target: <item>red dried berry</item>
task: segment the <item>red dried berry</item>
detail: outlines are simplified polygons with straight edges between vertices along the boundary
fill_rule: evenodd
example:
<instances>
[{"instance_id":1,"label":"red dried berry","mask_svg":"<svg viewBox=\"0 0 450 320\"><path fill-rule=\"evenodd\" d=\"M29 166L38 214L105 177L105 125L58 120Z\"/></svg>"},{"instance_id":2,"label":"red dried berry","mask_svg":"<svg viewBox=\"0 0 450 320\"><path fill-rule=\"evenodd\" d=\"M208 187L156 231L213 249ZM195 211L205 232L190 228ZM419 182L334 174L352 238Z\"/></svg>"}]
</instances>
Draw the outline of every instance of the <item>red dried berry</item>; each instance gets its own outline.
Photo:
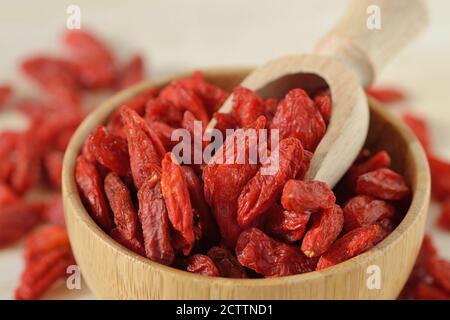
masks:
<instances>
[{"instance_id":1,"label":"red dried berry","mask_svg":"<svg viewBox=\"0 0 450 320\"><path fill-rule=\"evenodd\" d=\"M172 105L177 108L183 110L187 110L193 113L197 119L201 120L205 126L208 124L210 117L201 99L197 96L193 90L188 88L178 81L173 81L170 85L166 86L160 93L158 98L162 101Z\"/></svg>"},{"instance_id":2,"label":"red dried berry","mask_svg":"<svg viewBox=\"0 0 450 320\"><path fill-rule=\"evenodd\" d=\"M138 214L142 229L143 234L145 251L148 258L154 261L167 265L171 265L174 259L174 252L171 242L169 221L166 208L162 194L160 181L162 176L156 169L146 180L138 192L139 208Z\"/></svg>"},{"instance_id":3,"label":"red dried berry","mask_svg":"<svg viewBox=\"0 0 450 320\"><path fill-rule=\"evenodd\" d=\"M98 126L88 138L87 147L93 158L104 167L109 169L114 172L123 177L130 175L130 163L128 151L127 141L121 137L108 132L104 126Z\"/></svg>"},{"instance_id":4,"label":"red dried berry","mask_svg":"<svg viewBox=\"0 0 450 320\"><path fill-rule=\"evenodd\" d=\"M413 294L413 298L416 300L450 300L450 294L432 284L423 281L418 284Z\"/></svg>"},{"instance_id":5,"label":"red dried berry","mask_svg":"<svg viewBox=\"0 0 450 320\"><path fill-rule=\"evenodd\" d=\"M78 79L83 86L89 89L96 89L112 87L116 78L116 70L114 58L109 48L91 33L83 30L69 30L64 36L64 42L71 51L73 63L76 65L78 74Z\"/></svg>"},{"instance_id":6,"label":"red dried berry","mask_svg":"<svg viewBox=\"0 0 450 320\"><path fill-rule=\"evenodd\" d=\"M13 91L10 85L0 85L0 110L4 107L12 95Z\"/></svg>"},{"instance_id":7,"label":"red dried berry","mask_svg":"<svg viewBox=\"0 0 450 320\"><path fill-rule=\"evenodd\" d=\"M226 134L228 128L233 130L237 128L237 124L236 120L232 114L228 114L218 112L214 114L214 117L216 121L215 129L219 130L225 138Z\"/></svg>"},{"instance_id":8,"label":"red dried berry","mask_svg":"<svg viewBox=\"0 0 450 320\"><path fill-rule=\"evenodd\" d=\"M356 187L356 192L359 194L367 195L375 197L379 199L388 200L401 200L408 196L410 190L402 176L389 169L379 169L359 176Z\"/></svg>"},{"instance_id":9,"label":"red dried berry","mask_svg":"<svg viewBox=\"0 0 450 320\"><path fill-rule=\"evenodd\" d=\"M109 202L110 207L114 215L114 221L117 229L119 229L123 237L128 240L133 239L141 239L141 231L138 222L138 216L134 207L129 189L116 173L110 171L104 181L104 187L106 196Z\"/></svg>"},{"instance_id":10,"label":"red dried berry","mask_svg":"<svg viewBox=\"0 0 450 320\"><path fill-rule=\"evenodd\" d=\"M205 276L219 276L219 272L216 266L210 257L203 255L199 254L195 254L187 258L186 265L186 270L190 272L199 274Z\"/></svg>"},{"instance_id":11,"label":"red dried berry","mask_svg":"<svg viewBox=\"0 0 450 320\"><path fill-rule=\"evenodd\" d=\"M95 165L86 160L83 156L79 156L76 161L75 174L75 178L82 198L91 216L104 231L109 232L113 228L114 224L103 189L103 181Z\"/></svg>"},{"instance_id":12,"label":"red dried berry","mask_svg":"<svg viewBox=\"0 0 450 320\"><path fill-rule=\"evenodd\" d=\"M118 78L118 88L123 89L140 82L144 79L144 64L143 60L141 56L136 54L137 55L132 56L129 62L126 63L123 68L119 71Z\"/></svg>"},{"instance_id":13,"label":"red dried berry","mask_svg":"<svg viewBox=\"0 0 450 320\"><path fill-rule=\"evenodd\" d=\"M176 249L181 249L186 257L192 249L195 239L193 225L193 214L188 187L182 167L177 163L171 153L167 153L162 162L161 189L167 209L169 218L174 230L183 241L181 243L182 247Z\"/></svg>"},{"instance_id":14,"label":"red dried berry","mask_svg":"<svg viewBox=\"0 0 450 320\"><path fill-rule=\"evenodd\" d=\"M393 103L400 102L405 99L405 95L403 91L399 89L391 87L372 87L367 89L366 90L366 94L374 98L383 103L389 104Z\"/></svg>"},{"instance_id":15,"label":"red dried berry","mask_svg":"<svg viewBox=\"0 0 450 320\"><path fill-rule=\"evenodd\" d=\"M263 170L267 170L274 163L266 163L246 185L243 189L238 200L238 210L237 217L238 223L242 226L248 226L257 217L270 208L275 202L280 195L286 182L296 176L300 169L303 156L303 149L300 141L295 138L288 138L281 141L278 150L279 154L278 159L272 159L278 162L278 170L272 174L264 174Z\"/></svg>"},{"instance_id":16,"label":"red dried berry","mask_svg":"<svg viewBox=\"0 0 450 320\"><path fill-rule=\"evenodd\" d=\"M43 214L43 218L45 221L55 225L65 227L65 220L64 213L62 195L58 194L54 196L46 203L45 211L44 209Z\"/></svg>"},{"instance_id":17,"label":"red dried berry","mask_svg":"<svg viewBox=\"0 0 450 320\"><path fill-rule=\"evenodd\" d=\"M290 180L284 185L281 201L283 206L286 210L299 212L301 213L308 212L313 213L331 207L335 203L336 199L332 191L327 183L319 181L310 181Z\"/></svg>"},{"instance_id":18,"label":"red dried berry","mask_svg":"<svg viewBox=\"0 0 450 320\"><path fill-rule=\"evenodd\" d=\"M126 132L130 162L131 171L135 185L139 189L145 181L151 174L155 165L159 166L165 153L164 147L159 139L153 131L148 126L143 119L134 111L130 108L126 107L121 109L122 120L126 126Z\"/></svg>"},{"instance_id":19,"label":"red dried berry","mask_svg":"<svg viewBox=\"0 0 450 320\"><path fill-rule=\"evenodd\" d=\"M250 125L256 121L259 116L265 115L265 111L264 104L261 98L249 89L242 87L238 87L233 90L232 113L237 122L240 127L245 127Z\"/></svg>"},{"instance_id":20,"label":"red dried berry","mask_svg":"<svg viewBox=\"0 0 450 320\"><path fill-rule=\"evenodd\" d=\"M448 200L442 205L440 214L438 220L438 225L442 228L450 231L450 200ZM1 204L1 199L0 202Z\"/></svg>"},{"instance_id":21,"label":"red dried berry","mask_svg":"<svg viewBox=\"0 0 450 320\"><path fill-rule=\"evenodd\" d=\"M265 100L264 101L264 114L268 121L269 122L271 122L273 119L276 113L278 106L278 100L273 98L269 98Z\"/></svg>"},{"instance_id":22,"label":"red dried berry","mask_svg":"<svg viewBox=\"0 0 450 320\"><path fill-rule=\"evenodd\" d=\"M450 261L442 259L434 258L430 258L426 264L426 268L429 274L434 280L437 285L446 292L450 293Z\"/></svg>"},{"instance_id":23,"label":"red dried berry","mask_svg":"<svg viewBox=\"0 0 450 320\"><path fill-rule=\"evenodd\" d=\"M51 186L56 189L60 189L61 186L62 172L64 153L60 151L56 150L50 152L45 155L43 161L44 161L44 165L48 180Z\"/></svg>"},{"instance_id":24,"label":"red dried berry","mask_svg":"<svg viewBox=\"0 0 450 320\"><path fill-rule=\"evenodd\" d=\"M302 239L305 233L308 222L310 217L310 213L305 213L285 210L280 206L278 204L274 204L268 211L266 214L265 231L270 235L283 241L288 243L292 243L298 241Z\"/></svg>"},{"instance_id":25,"label":"red dried berry","mask_svg":"<svg viewBox=\"0 0 450 320\"><path fill-rule=\"evenodd\" d=\"M309 151L314 151L324 134L326 129L326 125L319 111L315 106L313 101L309 97L306 92L301 89L292 89L279 104L277 110L270 127L272 129L278 129L280 140L289 137L294 137L300 140L304 148Z\"/></svg>"},{"instance_id":26,"label":"red dried berry","mask_svg":"<svg viewBox=\"0 0 450 320\"><path fill-rule=\"evenodd\" d=\"M174 146L178 144L178 141L173 141L172 139L172 135L173 133L176 129L170 126L163 122L155 121L149 121L151 122L147 122L150 129L156 134L166 150L171 150Z\"/></svg>"},{"instance_id":27,"label":"red dried berry","mask_svg":"<svg viewBox=\"0 0 450 320\"><path fill-rule=\"evenodd\" d=\"M415 115L408 113L402 116L403 120L410 128L414 133L421 143L425 151L429 152L431 147L431 139L430 139L428 126L425 120Z\"/></svg>"},{"instance_id":28,"label":"red dried berry","mask_svg":"<svg viewBox=\"0 0 450 320\"><path fill-rule=\"evenodd\" d=\"M173 127L178 128L181 124L183 118L184 110L181 110L169 104L163 102L159 99L149 99L146 105L145 114L145 118L148 123L154 121L161 122Z\"/></svg>"},{"instance_id":29,"label":"red dried berry","mask_svg":"<svg viewBox=\"0 0 450 320\"><path fill-rule=\"evenodd\" d=\"M367 226L384 219L391 219L395 213L395 208L387 202L373 198L373 197L361 195L362 196L356 196L350 199L346 204L343 210L344 214L345 225L344 229L347 231L363 226Z\"/></svg>"},{"instance_id":30,"label":"red dried berry","mask_svg":"<svg viewBox=\"0 0 450 320\"><path fill-rule=\"evenodd\" d=\"M313 153L309 151L305 150L304 150L302 163L301 166L301 167L295 178L297 180L302 180L306 177L305 176L309 169L313 155Z\"/></svg>"},{"instance_id":31,"label":"red dried berry","mask_svg":"<svg viewBox=\"0 0 450 320\"><path fill-rule=\"evenodd\" d=\"M320 257L317 266L317 270L321 270L332 266L342 262L362 253L368 250L381 241L385 233L379 225L369 225L371 226L356 228L349 232L334 242L332 246Z\"/></svg>"},{"instance_id":32,"label":"red dried berry","mask_svg":"<svg viewBox=\"0 0 450 320\"><path fill-rule=\"evenodd\" d=\"M330 120L331 116L332 108L332 104L331 97L328 95L319 95L314 98L314 102L315 106L319 111L323 118L326 124L328 124Z\"/></svg>"},{"instance_id":33,"label":"red dried berry","mask_svg":"<svg viewBox=\"0 0 450 320\"><path fill-rule=\"evenodd\" d=\"M435 199L439 201L444 201L450 198L450 163L447 162L433 155L429 155L428 158L429 163L431 172L432 193Z\"/></svg>"},{"instance_id":34,"label":"red dried berry","mask_svg":"<svg viewBox=\"0 0 450 320\"><path fill-rule=\"evenodd\" d=\"M342 231L344 220L342 209L337 205L333 205L333 206L323 210L321 213L313 215L311 218L312 222L302 241L301 249L305 255L310 258L321 256L324 252L326 252Z\"/></svg>"},{"instance_id":35,"label":"red dried berry","mask_svg":"<svg viewBox=\"0 0 450 320\"><path fill-rule=\"evenodd\" d=\"M38 203L28 203L17 201L10 204L0 206L0 247L3 247L17 241L34 227L41 221L41 214L44 207Z\"/></svg>"},{"instance_id":36,"label":"red dried berry","mask_svg":"<svg viewBox=\"0 0 450 320\"><path fill-rule=\"evenodd\" d=\"M18 195L6 184L0 182L0 207L1 207L17 202L19 199Z\"/></svg>"},{"instance_id":37,"label":"red dried berry","mask_svg":"<svg viewBox=\"0 0 450 320\"><path fill-rule=\"evenodd\" d=\"M220 276L228 278L247 278L247 275L245 269L228 249L220 247L212 247L208 252L208 256L212 259L218 270Z\"/></svg>"},{"instance_id":38,"label":"red dried berry","mask_svg":"<svg viewBox=\"0 0 450 320\"><path fill-rule=\"evenodd\" d=\"M111 230L110 236L116 241L126 248L142 256L145 256L146 254L144 246L142 240L135 237L130 238L125 234L124 233L123 229L122 229L115 228Z\"/></svg>"},{"instance_id":39,"label":"red dried berry","mask_svg":"<svg viewBox=\"0 0 450 320\"><path fill-rule=\"evenodd\" d=\"M258 273L268 277L276 277L297 274L312 271L314 267L310 261L297 249L283 243L275 241L256 228L251 228L242 232L237 242L236 249L236 255L239 262L244 266L253 270Z\"/></svg>"}]
</instances>

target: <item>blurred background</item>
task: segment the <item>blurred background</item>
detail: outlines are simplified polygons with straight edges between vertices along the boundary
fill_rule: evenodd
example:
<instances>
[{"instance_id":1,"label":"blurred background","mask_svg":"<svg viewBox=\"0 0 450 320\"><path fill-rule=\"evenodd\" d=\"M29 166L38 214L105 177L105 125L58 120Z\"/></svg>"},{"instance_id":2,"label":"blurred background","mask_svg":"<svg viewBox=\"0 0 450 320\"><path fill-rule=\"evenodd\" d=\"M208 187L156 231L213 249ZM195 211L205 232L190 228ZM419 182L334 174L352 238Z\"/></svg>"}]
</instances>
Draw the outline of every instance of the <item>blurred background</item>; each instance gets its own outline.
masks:
<instances>
[{"instance_id":1,"label":"blurred background","mask_svg":"<svg viewBox=\"0 0 450 320\"><path fill-rule=\"evenodd\" d=\"M318 39L331 28L346 6L348 0L321 0L317 1L287 0L274 1L262 0L230 0L222 1L200 0L155 0L149 1L89 0L67 1L63 0L13 1L0 0L0 83L11 83L19 94L34 90L21 74L18 61L37 52L49 53L61 51L60 38L66 27L67 14L66 10L69 5L80 6L82 27L91 29L112 46L119 56L126 56L137 51L145 58L147 71L150 79L177 72L214 66L254 66L284 54L311 52ZM439 153L450 158L450 112L449 108L450 87L450 38L448 34L450 27L450 2L446 0L428 0L431 22L428 30L386 67L377 83L403 88L410 94L409 107L425 117L432 123L434 141ZM0 251L0 299L9 299L18 281L22 267L21 244ZM430 219L430 230L443 256L450 257L450 236L434 228L434 207ZM75 292L57 291L50 292L49 298L91 298L87 289ZM0 128L18 126L20 121L13 114L7 113L0 114Z\"/></svg>"}]
</instances>

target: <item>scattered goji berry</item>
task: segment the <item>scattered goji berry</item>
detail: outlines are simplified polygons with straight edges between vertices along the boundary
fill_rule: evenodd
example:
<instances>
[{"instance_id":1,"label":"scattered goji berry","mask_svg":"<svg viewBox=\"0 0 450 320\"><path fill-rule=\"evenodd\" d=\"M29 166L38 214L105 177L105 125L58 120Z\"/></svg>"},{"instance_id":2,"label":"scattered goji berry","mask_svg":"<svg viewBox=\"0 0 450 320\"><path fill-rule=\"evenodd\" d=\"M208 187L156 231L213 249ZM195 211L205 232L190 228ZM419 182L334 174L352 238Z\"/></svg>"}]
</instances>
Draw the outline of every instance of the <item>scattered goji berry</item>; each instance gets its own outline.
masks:
<instances>
[{"instance_id":1,"label":"scattered goji berry","mask_svg":"<svg viewBox=\"0 0 450 320\"><path fill-rule=\"evenodd\" d=\"M81 154L77 159L75 170L75 178L84 203L89 210L93 219L99 224L101 228L108 232L112 229L114 224L112 217L103 189L103 181L95 165L86 160Z\"/></svg>"},{"instance_id":2,"label":"scattered goji berry","mask_svg":"<svg viewBox=\"0 0 450 320\"><path fill-rule=\"evenodd\" d=\"M219 276L219 272L216 266L211 258L207 256L199 254L195 254L187 258L186 266L186 270L190 272L199 274L205 276Z\"/></svg>"},{"instance_id":3,"label":"scattered goji berry","mask_svg":"<svg viewBox=\"0 0 450 320\"><path fill-rule=\"evenodd\" d=\"M118 88L123 89L140 82L144 79L144 63L142 57L136 53L130 60L119 72L118 79Z\"/></svg>"},{"instance_id":4,"label":"scattered goji berry","mask_svg":"<svg viewBox=\"0 0 450 320\"><path fill-rule=\"evenodd\" d=\"M406 98L406 97L403 91L399 89L391 87L372 87L367 89L366 90L366 94L374 98L383 103L389 104L394 103L400 102Z\"/></svg>"},{"instance_id":5,"label":"scattered goji berry","mask_svg":"<svg viewBox=\"0 0 450 320\"><path fill-rule=\"evenodd\" d=\"M442 289L448 293L450 293L450 261L445 260L441 259L435 257L427 260L426 267L428 273L434 280L437 286L438 286Z\"/></svg>"},{"instance_id":6,"label":"scattered goji berry","mask_svg":"<svg viewBox=\"0 0 450 320\"><path fill-rule=\"evenodd\" d=\"M344 215L344 229L347 231L360 227L370 225L378 221L386 218L391 219L395 213L395 207L385 201L379 200L369 196L360 195L352 198L347 202L343 209Z\"/></svg>"},{"instance_id":7,"label":"scattered goji berry","mask_svg":"<svg viewBox=\"0 0 450 320\"><path fill-rule=\"evenodd\" d=\"M417 300L450 300L450 294L441 289L435 285L423 281L419 283L415 290L413 294L413 298Z\"/></svg>"},{"instance_id":8,"label":"scattered goji berry","mask_svg":"<svg viewBox=\"0 0 450 320\"><path fill-rule=\"evenodd\" d=\"M334 205L324 210L321 213L312 215L311 220L311 225L305 235L302 242L301 249L305 255L310 258L321 256L329 248L339 235L342 230L344 222L344 218L342 210L338 205Z\"/></svg>"},{"instance_id":9,"label":"scattered goji berry","mask_svg":"<svg viewBox=\"0 0 450 320\"><path fill-rule=\"evenodd\" d=\"M216 246L208 250L208 255L212 260L217 268L220 276L230 278L247 278L247 274L244 267L243 267L232 253L228 249Z\"/></svg>"},{"instance_id":10,"label":"scattered goji berry","mask_svg":"<svg viewBox=\"0 0 450 320\"><path fill-rule=\"evenodd\" d=\"M13 91L10 85L0 85L0 109L2 109L6 104L12 95Z\"/></svg>"},{"instance_id":11,"label":"scattered goji berry","mask_svg":"<svg viewBox=\"0 0 450 320\"><path fill-rule=\"evenodd\" d=\"M308 272L314 269L313 263L306 258L301 251L284 243L273 240L257 228L251 228L242 232L236 244L236 255L239 262L244 266L253 270L258 273L267 277L275 277L284 276Z\"/></svg>"},{"instance_id":12,"label":"scattered goji berry","mask_svg":"<svg viewBox=\"0 0 450 320\"><path fill-rule=\"evenodd\" d=\"M428 158L430 168L432 184L432 194L435 199L442 202L450 198L450 163L445 161L434 155L429 155Z\"/></svg>"},{"instance_id":13,"label":"scattered goji berry","mask_svg":"<svg viewBox=\"0 0 450 320\"><path fill-rule=\"evenodd\" d=\"M402 116L403 121L407 124L414 133L421 143L424 149L429 153L431 148L431 139L430 139L428 126L424 119L410 113L407 113Z\"/></svg>"},{"instance_id":14,"label":"scattered goji berry","mask_svg":"<svg viewBox=\"0 0 450 320\"><path fill-rule=\"evenodd\" d=\"M450 232L450 200L447 201L442 204L442 205L440 213L438 220L438 225L445 230L449 230ZM0 202L1 204L1 200Z\"/></svg>"},{"instance_id":15,"label":"scattered goji berry","mask_svg":"<svg viewBox=\"0 0 450 320\"><path fill-rule=\"evenodd\" d=\"M57 150L55 150L50 152L45 155L43 160L47 178L50 185L54 188L58 190L61 188L61 182L63 162L64 153Z\"/></svg>"},{"instance_id":16,"label":"scattered goji berry","mask_svg":"<svg viewBox=\"0 0 450 320\"><path fill-rule=\"evenodd\" d=\"M65 227L65 222L63 204L62 196L59 193L48 200L46 204L45 209L43 212L43 218L45 221L55 225Z\"/></svg>"},{"instance_id":17,"label":"scattered goji berry","mask_svg":"<svg viewBox=\"0 0 450 320\"><path fill-rule=\"evenodd\" d=\"M403 200L410 192L409 188L406 183L403 177L397 173L389 169L384 168L369 172L360 176L357 181L356 189L356 193L372 196L379 199L388 200Z\"/></svg>"}]
</instances>

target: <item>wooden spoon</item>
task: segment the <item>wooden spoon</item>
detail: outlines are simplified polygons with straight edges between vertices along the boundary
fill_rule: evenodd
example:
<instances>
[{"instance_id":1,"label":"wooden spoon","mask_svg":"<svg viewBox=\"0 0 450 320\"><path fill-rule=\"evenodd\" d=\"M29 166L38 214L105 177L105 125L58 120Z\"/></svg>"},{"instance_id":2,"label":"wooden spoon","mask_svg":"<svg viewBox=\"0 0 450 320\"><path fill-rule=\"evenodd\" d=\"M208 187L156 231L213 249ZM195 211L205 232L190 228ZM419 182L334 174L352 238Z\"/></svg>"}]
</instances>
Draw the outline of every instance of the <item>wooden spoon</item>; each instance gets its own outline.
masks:
<instances>
[{"instance_id":1,"label":"wooden spoon","mask_svg":"<svg viewBox=\"0 0 450 320\"><path fill-rule=\"evenodd\" d=\"M363 89L374 81L375 76L387 62L414 38L427 25L427 14L423 0L352 0L341 20L319 43L314 55L292 55L273 60L255 70L240 84L255 91L263 98L282 98L290 89L299 87L309 92L328 84L330 89L333 103L331 119L326 133L314 153L306 178L325 181L332 187L339 181L354 161L361 149L367 136L369 120L368 105ZM232 94L218 111L226 114L232 110ZM371 29L368 23L380 18L379 29ZM208 125L209 129L215 125L214 119Z\"/></svg>"}]
</instances>

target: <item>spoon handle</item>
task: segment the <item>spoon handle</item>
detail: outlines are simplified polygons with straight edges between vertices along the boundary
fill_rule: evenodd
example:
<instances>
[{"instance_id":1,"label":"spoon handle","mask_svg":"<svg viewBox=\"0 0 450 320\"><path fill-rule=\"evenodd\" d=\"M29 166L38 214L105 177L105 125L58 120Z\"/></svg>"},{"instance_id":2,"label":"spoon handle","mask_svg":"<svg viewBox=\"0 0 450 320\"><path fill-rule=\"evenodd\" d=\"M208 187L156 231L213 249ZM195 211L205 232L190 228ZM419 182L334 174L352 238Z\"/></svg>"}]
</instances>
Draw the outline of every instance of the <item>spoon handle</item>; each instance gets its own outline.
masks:
<instances>
[{"instance_id":1,"label":"spoon handle","mask_svg":"<svg viewBox=\"0 0 450 320\"><path fill-rule=\"evenodd\" d=\"M330 32L321 39L316 47L316 53L334 56L352 68L357 74L361 83L365 87L370 85L384 65L423 30L427 24L428 18L426 7L423 0L352 0L344 15Z\"/></svg>"}]
</instances>

